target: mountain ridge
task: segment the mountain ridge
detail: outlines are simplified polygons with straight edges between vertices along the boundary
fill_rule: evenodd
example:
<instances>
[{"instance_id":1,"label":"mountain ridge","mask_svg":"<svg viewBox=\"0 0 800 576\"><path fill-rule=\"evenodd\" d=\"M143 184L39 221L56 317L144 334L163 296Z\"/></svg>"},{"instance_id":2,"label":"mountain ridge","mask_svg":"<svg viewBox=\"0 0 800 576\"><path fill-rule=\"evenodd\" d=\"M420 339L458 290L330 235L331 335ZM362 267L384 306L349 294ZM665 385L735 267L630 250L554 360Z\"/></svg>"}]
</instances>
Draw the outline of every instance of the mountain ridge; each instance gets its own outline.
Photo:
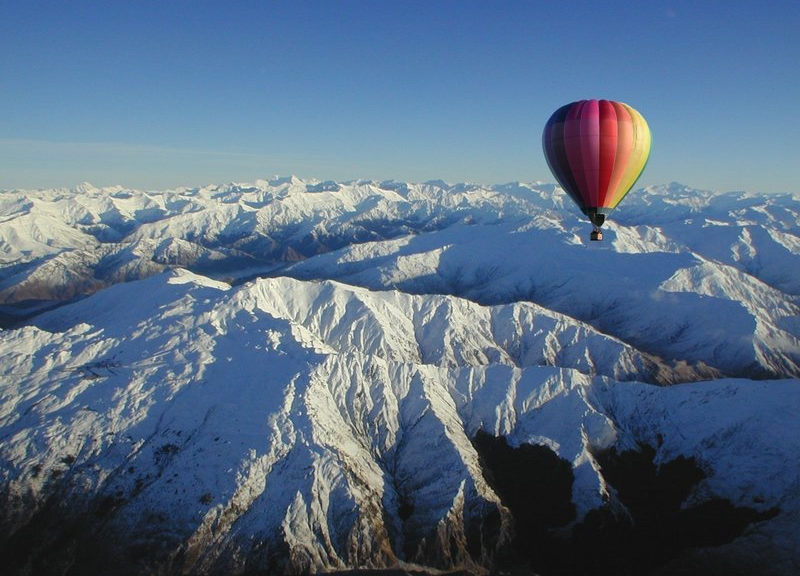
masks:
<instances>
[{"instance_id":1,"label":"mountain ridge","mask_svg":"<svg viewBox=\"0 0 800 576\"><path fill-rule=\"evenodd\" d=\"M800 197L699 193L677 186L635 191L609 223L606 243L586 243L587 227L553 184L468 185L311 181L295 178L149 193L121 189L0 193L0 293L7 310L59 303L0 332L0 554L12 573L182 573L311 573L354 569L463 570L478 574L522 565L546 575L558 570L539 557L519 556L526 516L496 479L478 440L480 433L502 440L515 455L536 449L549 456L528 462L540 477L555 473L573 516L536 530L523 549L553 554L562 573L584 573L569 558L603 559L602 534L592 531L598 518L623 534L643 511L614 474L614 461L642 473L627 480L649 486L662 470L686 472L672 483L686 486L671 514L683 515L715 537L695 544L675 543L642 565L632 550L611 549L639 573L687 573L694 565L734 573L793 574L800 565L800 469L785 464L800 458L799 308ZM721 518L745 518L730 532L716 534L704 518L708 509ZM554 493L535 493L533 502L555 499Z\"/></svg>"},{"instance_id":2,"label":"mountain ridge","mask_svg":"<svg viewBox=\"0 0 800 576\"><path fill-rule=\"evenodd\" d=\"M635 191L610 222L604 246L586 246L580 232L585 228L557 186L513 183L493 186L400 183L305 181L296 177L153 193L118 188L40 191L27 197L13 191L0 194L6 214L0 228L5 253L0 278L0 303L10 325L34 311L89 294L115 283L142 278L174 266L233 281L260 276L278 275L338 280L375 289L399 289L414 293L448 293L488 305L528 300L589 324L669 362L702 362L731 376L767 377L800 375L800 344L790 328L800 293L798 222L798 199L790 195L762 196L740 192L717 195L674 184ZM700 333L677 347L674 340L688 340L684 323L675 321L666 301L692 298L693 313L710 326L721 316L736 317L741 331L727 339L733 352L725 357L697 353L694 340L707 341L714 334ZM661 286L648 285L636 269L643 267L662 274ZM623 313L628 299L633 317L645 315L647 327ZM743 343L754 331L759 334L752 346ZM703 313L709 301L717 309L713 314ZM587 280L596 286L590 292L580 287ZM742 312L739 302L758 303ZM616 310L607 320L597 311ZM660 316L649 310L659 307L668 313ZM557 254L559 268L548 265ZM656 213L660 227L649 224Z\"/></svg>"},{"instance_id":3,"label":"mountain ridge","mask_svg":"<svg viewBox=\"0 0 800 576\"><path fill-rule=\"evenodd\" d=\"M393 566L401 559L423 566L479 568L491 563L498 542L479 553L471 543L492 535L500 541L509 538L509 514L485 482L470 437L480 430L508 437L513 446L527 441L547 445L574 467L573 499L582 515L613 496L592 454L607 447L653 443L664 460L679 454L699 454L715 472L696 496L709 492L764 509L777 504L784 513L772 525L791 525L799 510L786 491L797 479L787 470L752 492L768 454L775 472L798 448L792 406L799 402L797 381L754 382L729 380L661 388L583 374L572 368L505 364L461 359L453 366L400 361L408 346L395 340L396 360L375 348L336 350L337 331L315 330L314 323L281 318L259 299L280 301L281 290L264 291L266 285L296 284L295 295L310 302L323 289L351 292L349 286L269 279L235 288L185 272L172 272L104 291L77 304L46 313L33 326L3 334L4 371L20 384L5 391L0 426L4 467L7 510L26 511L23 502L69 498L72 513L86 506L96 535L101 526L110 558L141 553L165 569L165 558L151 556L167 530L175 569L214 572L241 571L248 563L281 571ZM38 552L63 558L46 523ZM745 471L739 464L743 443L760 464ZM269 550L265 557L239 547L254 538ZM332 328L352 323L344 306ZM411 514L399 522L402 502L414 502ZM708 414L701 406L711 400L725 405ZM12 525L30 526L36 517L21 516ZM94 562L79 556L72 559L89 570ZM784 409L764 411L765 400ZM321 298L317 307L336 300L337 296ZM133 543L120 535L136 534Z\"/></svg>"}]
</instances>

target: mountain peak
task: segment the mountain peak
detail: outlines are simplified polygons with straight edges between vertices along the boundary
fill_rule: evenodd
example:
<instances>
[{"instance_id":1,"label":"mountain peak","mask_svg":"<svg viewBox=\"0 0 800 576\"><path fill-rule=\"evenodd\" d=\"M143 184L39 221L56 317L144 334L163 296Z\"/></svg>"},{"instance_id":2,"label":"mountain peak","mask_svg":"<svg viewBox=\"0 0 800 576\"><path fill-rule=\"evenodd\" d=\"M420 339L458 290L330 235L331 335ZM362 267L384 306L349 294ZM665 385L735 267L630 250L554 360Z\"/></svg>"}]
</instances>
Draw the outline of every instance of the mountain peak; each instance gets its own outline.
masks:
<instances>
[{"instance_id":1,"label":"mountain peak","mask_svg":"<svg viewBox=\"0 0 800 576\"><path fill-rule=\"evenodd\" d=\"M270 186L278 187L286 184L295 185L300 185L305 184L305 181L301 178L293 174L288 176L280 176L276 175L271 178L268 182Z\"/></svg>"},{"instance_id":2,"label":"mountain peak","mask_svg":"<svg viewBox=\"0 0 800 576\"><path fill-rule=\"evenodd\" d=\"M96 193L101 190L88 182L82 182L72 189L77 193Z\"/></svg>"}]
</instances>

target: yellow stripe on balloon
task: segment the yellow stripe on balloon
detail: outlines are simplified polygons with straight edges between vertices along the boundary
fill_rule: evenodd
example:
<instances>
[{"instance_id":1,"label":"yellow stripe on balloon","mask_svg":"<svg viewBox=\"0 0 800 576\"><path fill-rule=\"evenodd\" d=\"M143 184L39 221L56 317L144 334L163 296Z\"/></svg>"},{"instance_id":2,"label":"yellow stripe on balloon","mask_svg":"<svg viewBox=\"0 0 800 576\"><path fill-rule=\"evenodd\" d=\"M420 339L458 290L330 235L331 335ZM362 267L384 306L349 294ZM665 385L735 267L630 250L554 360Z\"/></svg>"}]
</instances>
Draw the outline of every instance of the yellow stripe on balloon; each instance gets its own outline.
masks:
<instances>
[{"instance_id":1,"label":"yellow stripe on balloon","mask_svg":"<svg viewBox=\"0 0 800 576\"><path fill-rule=\"evenodd\" d=\"M629 113L632 121L633 135L633 141L629 161L619 182L610 199L607 203L610 208L615 208L633 186L645 168L649 157L651 146L651 135L648 125L640 113L627 104L621 103Z\"/></svg>"},{"instance_id":2,"label":"yellow stripe on balloon","mask_svg":"<svg viewBox=\"0 0 800 576\"><path fill-rule=\"evenodd\" d=\"M617 145L612 172L604 198L603 207L613 209L618 201L614 199L620 195L620 185L625 174L634 145L634 134L633 125L634 121L627 107L621 103L611 101L615 111L617 126Z\"/></svg>"}]
</instances>

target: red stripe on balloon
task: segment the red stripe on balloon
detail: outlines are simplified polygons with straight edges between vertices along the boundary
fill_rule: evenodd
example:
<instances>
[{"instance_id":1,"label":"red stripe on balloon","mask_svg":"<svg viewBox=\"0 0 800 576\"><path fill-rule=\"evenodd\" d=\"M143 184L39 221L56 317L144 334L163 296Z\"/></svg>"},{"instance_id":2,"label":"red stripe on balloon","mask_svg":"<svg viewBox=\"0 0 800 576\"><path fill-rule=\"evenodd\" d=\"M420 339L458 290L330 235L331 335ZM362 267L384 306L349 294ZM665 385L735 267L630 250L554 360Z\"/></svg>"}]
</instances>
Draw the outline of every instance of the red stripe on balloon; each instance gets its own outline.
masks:
<instances>
[{"instance_id":1,"label":"red stripe on balloon","mask_svg":"<svg viewBox=\"0 0 800 576\"><path fill-rule=\"evenodd\" d=\"M602 99L599 103L599 177L598 206L607 207L611 196L609 189L609 185L615 162L617 151L617 142L618 136L616 111L612 103Z\"/></svg>"}]
</instances>

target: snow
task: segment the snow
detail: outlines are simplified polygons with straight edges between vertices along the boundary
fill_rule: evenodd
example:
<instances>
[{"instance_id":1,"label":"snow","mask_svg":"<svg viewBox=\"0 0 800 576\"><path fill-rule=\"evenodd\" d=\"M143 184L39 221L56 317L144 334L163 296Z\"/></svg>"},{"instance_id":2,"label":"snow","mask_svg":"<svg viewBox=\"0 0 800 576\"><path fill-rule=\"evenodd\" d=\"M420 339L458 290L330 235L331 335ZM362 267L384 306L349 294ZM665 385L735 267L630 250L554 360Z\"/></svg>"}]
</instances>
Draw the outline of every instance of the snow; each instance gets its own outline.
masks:
<instances>
[{"instance_id":1,"label":"snow","mask_svg":"<svg viewBox=\"0 0 800 576\"><path fill-rule=\"evenodd\" d=\"M510 445L545 444L570 463L574 471L573 500L580 516L616 497L594 458L598 451L646 443L656 448L657 462L694 456L709 473L689 498L694 502L718 496L761 511L779 507L778 517L752 526L725 549L776 566L775 573L790 574L800 556L800 445L800 322L798 318L800 198L696 191L677 185L634 192L609 223L606 243L588 246L585 228L553 185L516 183L499 186L315 181L291 178L160 192L81 186L73 190L0 192L1 296L10 308L32 298L48 301L77 299L0 333L0 466L3 538L37 521L45 544L76 517L92 519L105 538L94 562L129 556L134 549L167 550L150 570L229 573L257 570L283 572L402 566L484 569L512 528L511 516L485 478L471 438L480 430L507 437ZM48 521L37 515L45 501L70 502ZM477 552L467 544L474 533L490 534ZM59 562L75 561L62 549ZM265 269L265 278L246 278Z\"/></svg>"}]
</instances>

